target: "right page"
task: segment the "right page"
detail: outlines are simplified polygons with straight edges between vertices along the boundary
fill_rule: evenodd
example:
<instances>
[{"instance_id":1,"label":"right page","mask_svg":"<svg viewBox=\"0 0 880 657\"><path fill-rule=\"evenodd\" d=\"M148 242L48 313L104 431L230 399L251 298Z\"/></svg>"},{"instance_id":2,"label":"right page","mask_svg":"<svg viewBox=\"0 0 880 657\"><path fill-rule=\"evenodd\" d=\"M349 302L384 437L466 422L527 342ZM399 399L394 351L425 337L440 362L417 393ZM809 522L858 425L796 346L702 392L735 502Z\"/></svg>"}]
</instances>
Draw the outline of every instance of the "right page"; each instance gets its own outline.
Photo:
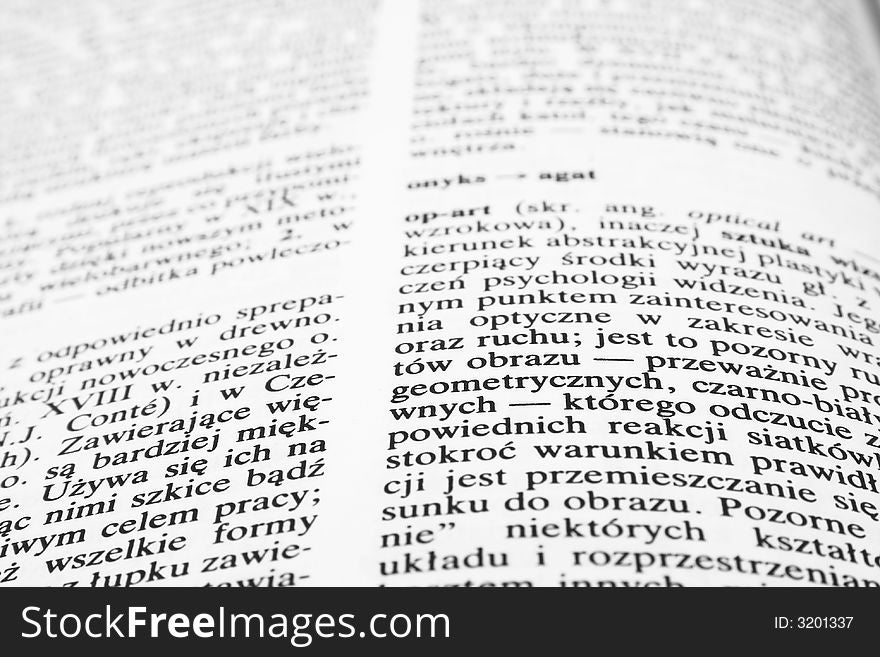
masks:
<instances>
[{"instance_id":1,"label":"right page","mask_svg":"<svg viewBox=\"0 0 880 657\"><path fill-rule=\"evenodd\" d=\"M417 33L399 38L415 52L415 67L399 62L385 121L406 131L390 139L372 206L377 217L374 275L362 290L380 317L363 364L380 384L365 386L371 409L362 427L369 438L356 508L376 520L376 552L364 551L356 566L382 584L494 586L805 585L876 586L880 580L880 334L880 99L878 35L869 3L816 1L556 2L423 0L418 6Z\"/></svg>"}]
</instances>

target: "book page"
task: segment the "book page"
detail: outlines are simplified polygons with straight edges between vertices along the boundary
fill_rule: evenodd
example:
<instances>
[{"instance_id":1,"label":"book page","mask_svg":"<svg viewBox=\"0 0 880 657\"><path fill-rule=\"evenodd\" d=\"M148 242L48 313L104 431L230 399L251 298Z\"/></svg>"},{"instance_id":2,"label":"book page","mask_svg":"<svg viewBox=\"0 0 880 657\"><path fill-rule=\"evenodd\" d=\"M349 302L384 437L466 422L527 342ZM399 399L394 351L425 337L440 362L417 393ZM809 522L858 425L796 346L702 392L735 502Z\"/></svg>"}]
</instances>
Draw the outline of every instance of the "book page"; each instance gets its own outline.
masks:
<instances>
[{"instance_id":1,"label":"book page","mask_svg":"<svg viewBox=\"0 0 880 657\"><path fill-rule=\"evenodd\" d=\"M0 207L2 267L0 577L4 584L284 586L329 584L482 586L877 585L880 396L877 341L880 59L866 4L822 2L422 2L87 4L6 7L0 72L15 101L5 106Z\"/></svg>"}]
</instances>

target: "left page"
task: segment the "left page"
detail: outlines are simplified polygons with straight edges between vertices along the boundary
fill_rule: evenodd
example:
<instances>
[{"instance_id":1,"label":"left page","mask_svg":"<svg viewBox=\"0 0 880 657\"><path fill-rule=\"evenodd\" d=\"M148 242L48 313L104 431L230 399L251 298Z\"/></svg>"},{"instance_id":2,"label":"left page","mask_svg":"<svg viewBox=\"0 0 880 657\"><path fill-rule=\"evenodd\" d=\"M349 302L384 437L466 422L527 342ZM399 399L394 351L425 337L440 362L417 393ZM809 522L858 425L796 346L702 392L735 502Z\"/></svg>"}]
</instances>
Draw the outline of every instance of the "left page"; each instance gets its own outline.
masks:
<instances>
[{"instance_id":1,"label":"left page","mask_svg":"<svg viewBox=\"0 0 880 657\"><path fill-rule=\"evenodd\" d=\"M374 78L386 56L377 49L377 24L392 25L378 2L210 3L173 1L144 6L134 2L6 3L0 10L0 85L9 95L3 106L0 193L0 578L5 585L297 585L315 582L316 569L352 581L331 553L355 527L345 518L345 474L356 467L356 433L338 423L340 396L353 395L344 358L360 302L347 293L347 280L363 275L360 208L366 155L380 109Z\"/></svg>"}]
</instances>

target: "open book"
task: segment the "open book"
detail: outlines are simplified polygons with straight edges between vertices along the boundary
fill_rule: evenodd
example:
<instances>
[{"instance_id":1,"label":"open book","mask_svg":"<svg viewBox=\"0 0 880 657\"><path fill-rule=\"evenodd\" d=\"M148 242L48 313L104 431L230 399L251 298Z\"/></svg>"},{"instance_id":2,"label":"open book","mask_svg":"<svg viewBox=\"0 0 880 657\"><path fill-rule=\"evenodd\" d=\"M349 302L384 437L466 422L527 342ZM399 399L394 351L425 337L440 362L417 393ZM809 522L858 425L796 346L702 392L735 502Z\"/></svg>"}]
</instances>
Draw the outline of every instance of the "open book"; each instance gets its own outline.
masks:
<instances>
[{"instance_id":1,"label":"open book","mask_svg":"<svg viewBox=\"0 0 880 657\"><path fill-rule=\"evenodd\" d=\"M880 43L876 5L864 1L308 0L286 3L180 0L153 2L76 2L0 4L0 582L6 585L411 585L500 586L811 585L876 586L880 581Z\"/></svg>"}]
</instances>

